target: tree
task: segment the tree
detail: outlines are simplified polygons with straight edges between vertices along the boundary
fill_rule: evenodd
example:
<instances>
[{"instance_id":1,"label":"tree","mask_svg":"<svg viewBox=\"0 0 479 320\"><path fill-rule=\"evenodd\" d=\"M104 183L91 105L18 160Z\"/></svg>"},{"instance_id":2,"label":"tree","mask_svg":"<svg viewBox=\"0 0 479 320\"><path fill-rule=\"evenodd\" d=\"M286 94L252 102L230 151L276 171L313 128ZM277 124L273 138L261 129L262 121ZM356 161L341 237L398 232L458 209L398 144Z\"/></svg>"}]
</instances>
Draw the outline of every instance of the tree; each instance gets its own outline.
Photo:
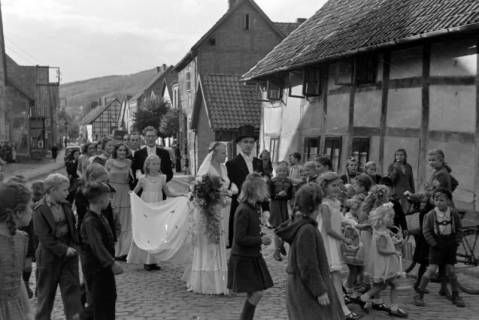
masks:
<instances>
[{"instance_id":1,"label":"tree","mask_svg":"<svg viewBox=\"0 0 479 320\"><path fill-rule=\"evenodd\" d=\"M175 137L176 137L179 131L179 111L176 109L169 108L169 109L165 115L161 118L160 123L160 127L159 134L162 138Z\"/></svg>"},{"instance_id":2,"label":"tree","mask_svg":"<svg viewBox=\"0 0 479 320\"><path fill-rule=\"evenodd\" d=\"M139 132L142 132L143 129L148 126L152 126L159 131L161 120L168 111L170 107L168 102L162 99L146 99L140 106L134 116L134 121L133 128Z\"/></svg>"}]
</instances>

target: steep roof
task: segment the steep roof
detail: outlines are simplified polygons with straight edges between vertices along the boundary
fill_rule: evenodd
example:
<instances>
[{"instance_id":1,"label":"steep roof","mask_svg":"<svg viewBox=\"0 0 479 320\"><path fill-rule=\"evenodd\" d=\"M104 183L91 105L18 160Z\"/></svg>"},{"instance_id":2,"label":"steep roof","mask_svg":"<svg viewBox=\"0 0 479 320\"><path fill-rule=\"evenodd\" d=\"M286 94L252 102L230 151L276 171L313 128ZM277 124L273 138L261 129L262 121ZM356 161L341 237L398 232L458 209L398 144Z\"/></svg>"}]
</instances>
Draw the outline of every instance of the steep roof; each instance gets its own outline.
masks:
<instances>
[{"instance_id":1,"label":"steep roof","mask_svg":"<svg viewBox=\"0 0 479 320\"><path fill-rule=\"evenodd\" d=\"M288 35L298 27L303 22L274 22L275 25L280 29L282 33L286 36Z\"/></svg>"},{"instance_id":2,"label":"steep roof","mask_svg":"<svg viewBox=\"0 0 479 320\"><path fill-rule=\"evenodd\" d=\"M200 77L200 94L197 96L194 107L192 123L193 128L196 128L201 104L204 101L212 130L231 130L236 129L244 125L251 125L258 129L260 127L261 111L260 94L256 85L240 83L240 75L229 75L211 74Z\"/></svg>"},{"instance_id":3,"label":"steep roof","mask_svg":"<svg viewBox=\"0 0 479 320\"><path fill-rule=\"evenodd\" d=\"M330 0L309 19L293 32L243 76L244 81L270 74L341 57L347 55L380 47L392 46L396 44L447 33L479 29L479 1L475 0Z\"/></svg>"},{"instance_id":4,"label":"steep roof","mask_svg":"<svg viewBox=\"0 0 479 320\"><path fill-rule=\"evenodd\" d=\"M80 124L81 125L85 125L90 124L94 121L115 102L121 105L121 102L117 99L113 99L109 104L102 106L98 106L91 110L81 119Z\"/></svg>"},{"instance_id":5,"label":"steep roof","mask_svg":"<svg viewBox=\"0 0 479 320\"><path fill-rule=\"evenodd\" d=\"M7 67L6 72L6 83L11 86L15 88L19 92L31 101L35 101L36 77L36 66L21 66L16 63L8 54L5 54L6 64Z\"/></svg>"},{"instance_id":6,"label":"steep roof","mask_svg":"<svg viewBox=\"0 0 479 320\"><path fill-rule=\"evenodd\" d=\"M208 39L209 39L212 34L239 8L246 2L250 3L256 10L265 20L271 27L279 35L283 38L288 34L282 32L282 30L274 23L273 23L260 7L252 0L242 0L236 2L213 26L213 27L206 32L192 47L188 53L183 57L181 61L176 64L175 68L178 72L184 68L189 62L193 60L197 53L198 48Z\"/></svg>"},{"instance_id":7,"label":"steep roof","mask_svg":"<svg viewBox=\"0 0 479 320\"><path fill-rule=\"evenodd\" d=\"M132 97L128 100L137 100L144 95L146 91L150 89L153 86L159 81L164 83L168 86L167 87L172 85L176 82L178 81L178 75L176 71L173 66L169 66L164 70L163 71L156 74L148 84L148 85L138 92ZM167 88L170 89L172 88Z\"/></svg>"}]
</instances>

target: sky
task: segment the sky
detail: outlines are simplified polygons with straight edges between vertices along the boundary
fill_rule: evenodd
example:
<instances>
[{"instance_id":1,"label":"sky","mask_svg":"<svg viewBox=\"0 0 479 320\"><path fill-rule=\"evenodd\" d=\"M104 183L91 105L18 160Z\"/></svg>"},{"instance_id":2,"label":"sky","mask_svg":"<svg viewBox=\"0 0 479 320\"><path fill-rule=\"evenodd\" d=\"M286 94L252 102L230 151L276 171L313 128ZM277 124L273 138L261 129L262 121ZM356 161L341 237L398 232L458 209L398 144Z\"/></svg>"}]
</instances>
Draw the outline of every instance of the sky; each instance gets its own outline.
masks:
<instances>
[{"instance_id":1,"label":"sky","mask_svg":"<svg viewBox=\"0 0 479 320\"><path fill-rule=\"evenodd\" d=\"M229 0L0 0L2 8L6 52L18 63L24 65L47 65L61 68L61 83L63 83L107 75L129 74L152 68L162 64L175 65L189 50L194 43L213 26L216 21L226 12ZM310 18L327 0L256 0L256 2L274 22L294 22L298 17Z\"/></svg>"}]
</instances>

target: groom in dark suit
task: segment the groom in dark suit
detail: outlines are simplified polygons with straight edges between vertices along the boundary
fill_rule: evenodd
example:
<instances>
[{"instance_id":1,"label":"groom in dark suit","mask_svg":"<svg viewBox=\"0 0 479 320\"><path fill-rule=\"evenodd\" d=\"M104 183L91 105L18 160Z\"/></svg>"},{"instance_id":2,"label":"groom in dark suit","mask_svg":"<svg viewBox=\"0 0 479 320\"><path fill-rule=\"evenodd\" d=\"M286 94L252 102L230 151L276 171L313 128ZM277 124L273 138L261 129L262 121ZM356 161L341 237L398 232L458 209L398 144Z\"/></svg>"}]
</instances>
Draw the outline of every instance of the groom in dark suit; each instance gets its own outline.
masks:
<instances>
[{"instance_id":1,"label":"groom in dark suit","mask_svg":"<svg viewBox=\"0 0 479 320\"><path fill-rule=\"evenodd\" d=\"M238 155L226 163L228 175L230 182L236 184L239 190L238 194L232 196L232 200L231 205L229 221L229 247L232 246L234 227L234 220L235 212L239 204L238 202L238 198L242 185L248 174L255 172L258 173L263 174L263 166L261 160L253 156L253 151L256 141L256 137L253 126L246 125L239 128L238 132L239 134L236 140L237 145L240 151ZM263 212L269 212L269 207L268 202L263 202Z\"/></svg>"},{"instance_id":2,"label":"groom in dark suit","mask_svg":"<svg viewBox=\"0 0 479 320\"><path fill-rule=\"evenodd\" d=\"M145 147L135 152L134 155L132 165L132 170L136 178L138 179L140 175L144 173L143 170L144 163L147 157L152 154L156 154L161 160L161 172L166 175L167 181L170 181L173 177L172 163L170 157L169 152L166 150L157 146L156 141L158 138L157 134L157 130L151 126L147 126L143 132L145 137L146 143Z\"/></svg>"},{"instance_id":3,"label":"groom in dark suit","mask_svg":"<svg viewBox=\"0 0 479 320\"><path fill-rule=\"evenodd\" d=\"M144 173L143 169L146 158L150 155L155 154L161 159L161 172L166 175L167 181L170 181L173 177L172 163L170 157L169 152L166 150L157 146L156 141L158 137L157 134L157 130L151 126L147 126L143 132L145 137L146 143L145 147L135 152L132 163L132 170L135 176L136 180L133 184L135 186L141 174L145 174ZM162 269L158 265L154 264L145 264L144 269L148 271L158 270ZM164 199L167 197L163 194Z\"/></svg>"}]
</instances>

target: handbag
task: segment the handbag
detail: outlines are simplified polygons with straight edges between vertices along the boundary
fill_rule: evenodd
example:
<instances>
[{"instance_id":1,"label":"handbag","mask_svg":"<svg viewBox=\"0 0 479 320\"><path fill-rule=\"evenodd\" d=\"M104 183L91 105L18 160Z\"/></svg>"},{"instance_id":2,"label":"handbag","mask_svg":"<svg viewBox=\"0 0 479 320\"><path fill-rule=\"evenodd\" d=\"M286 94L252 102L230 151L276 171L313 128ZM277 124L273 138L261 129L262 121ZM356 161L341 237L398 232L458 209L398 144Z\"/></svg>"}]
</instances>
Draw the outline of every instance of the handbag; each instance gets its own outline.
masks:
<instances>
[{"instance_id":1,"label":"handbag","mask_svg":"<svg viewBox=\"0 0 479 320\"><path fill-rule=\"evenodd\" d=\"M412 203L409 208L408 212L405 217L406 219L407 227L409 234L417 235L421 233L420 220L420 212L414 210L414 206Z\"/></svg>"}]
</instances>

